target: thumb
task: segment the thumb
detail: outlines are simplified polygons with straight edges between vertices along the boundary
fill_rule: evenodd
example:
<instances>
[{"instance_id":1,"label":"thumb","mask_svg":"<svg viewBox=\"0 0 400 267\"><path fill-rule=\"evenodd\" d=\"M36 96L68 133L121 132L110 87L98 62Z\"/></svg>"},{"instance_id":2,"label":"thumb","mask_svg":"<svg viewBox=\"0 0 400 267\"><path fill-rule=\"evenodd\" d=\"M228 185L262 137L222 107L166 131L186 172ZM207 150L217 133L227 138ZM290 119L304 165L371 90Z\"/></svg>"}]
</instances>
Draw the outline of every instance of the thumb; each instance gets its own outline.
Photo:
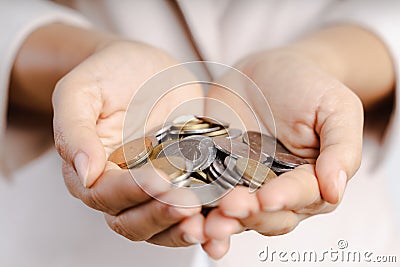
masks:
<instances>
[{"instance_id":1,"label":"thumb","mask_svg":"<svg viewBox=\"0 0 400 267\"><path fill-rule=\"evenodd\" d=\"M96 122L100 114L101 102L99 95L94 93L92 88L83 89L79 86L68 86L61 80L57 85L53 95L53 102L54 116L53 121L55 145L59 153L65 162L73 167L85 187L91 187L104 170L106 162L106 154L103 145L96 132Z\"/></svg>"},{"instance_id":2,"label":"thumb","mask_svg":"<svg viewBox=\"0 0 400 267\"><path fill-rule=\"evenodd\" d=\"M339 96L340 102L332 101L337 103L341 103L341 108L329 109L329 105L326 105L327 109L322 108L318 114L317 131L320 137L321 151L316 163L316 170L322 197L328 202L332 204L338 203L342 198L347 182L356 172L360 166L362 146L363 114L363 109L360 101L351 91L350 94ZM321 107L325 105L324 102Z\"/></svg>"}]
</instances>

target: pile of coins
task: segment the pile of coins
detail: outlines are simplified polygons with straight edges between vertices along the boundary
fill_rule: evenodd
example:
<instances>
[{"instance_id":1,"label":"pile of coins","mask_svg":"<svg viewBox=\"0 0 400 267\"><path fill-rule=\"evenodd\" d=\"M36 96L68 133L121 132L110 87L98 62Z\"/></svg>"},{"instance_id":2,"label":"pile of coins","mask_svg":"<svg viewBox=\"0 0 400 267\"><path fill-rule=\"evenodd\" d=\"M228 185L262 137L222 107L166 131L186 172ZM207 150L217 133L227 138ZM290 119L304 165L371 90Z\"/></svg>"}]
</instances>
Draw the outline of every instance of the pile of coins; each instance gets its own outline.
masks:
<instances>
[{"instance_id":1,"label":"pile of coins","mask_svg":"<svg viewBox=\"0 0 400 267\"><path fill-rule=\"evenodd\" d=\"M220 193L239 185L247 186L256 189L269 180L274 178L281 174L289 171L302 164L308 164L306 160L290 153L276 138L254 131L243 132L239 129L230 128L228 123L201 116L188 115L179 117L173 121L151 132L144 137L129 142L120 147L110 155L109 160L126 169L137 168L149 163L154 167L163 171L175 187L182 187L197 188L203 185L211 185ZM214 206L219 203L215 202L207 206Z\"/></svg>"}]
</instances>

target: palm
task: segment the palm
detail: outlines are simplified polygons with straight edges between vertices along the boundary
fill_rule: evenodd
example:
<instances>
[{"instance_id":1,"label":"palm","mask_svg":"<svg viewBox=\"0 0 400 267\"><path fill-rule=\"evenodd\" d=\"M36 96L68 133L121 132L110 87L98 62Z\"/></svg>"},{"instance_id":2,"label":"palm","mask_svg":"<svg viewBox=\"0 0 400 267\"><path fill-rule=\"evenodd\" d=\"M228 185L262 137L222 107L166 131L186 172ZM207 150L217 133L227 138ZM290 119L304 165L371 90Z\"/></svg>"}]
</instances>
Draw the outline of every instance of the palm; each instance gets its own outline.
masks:
<instances>
[{"instance_id":1,"label":"palm","mask_svg":"<svg viewBox=\"0 0 400 267\"><path fill-rule=\"evenodd\" d=\"M141 85L149 78L153 75L171 65L176 64L174 60L159 50L145 46L132 43L123 43L107 47L88 59L73 70L64 80L61 84L70 88L75 88L80 91L81 99L89 109L86 108L84 112L90 112L92 117L96 122L96 132L103 145L107 155L122 143L123 129L125 117L131 100ZM178 98L176 93L168 95L157 105L157 109L160 110L160 114L167 114L179 105L179 102L201 96L201 90L193 89L195 90L186 90L182 95L181 91ZM139 135L143 125L138 122L145 120L148 114L140 113L135 115L135 120L129 121L132 126L133 131ZM152 105L155 103L140 103L144 105ZM145 92L150 94L153 92Z\"/></svg>"},{"instance_id":2,"label":"palm","mask_svg":"<svg viewBox=\"0 0 400 267\"><path fill-rule=\"evenodd\" d=\"M214 87L209 93L209 97L220 100L240 112L243 121L251 121L255 114L267 130L274 135L294 154L309 159L313 164L316 160L315 170L319 182L322 195L329 201L335 203L337 199L336 186L335 182L339 174L340 169L348 171L348 177L353 176L359 165L361 149L362 123L362 107L359 100L351 90L310 62L301 57L290 54L263 53L249 58L240 65L239 69L249 76L257 85L268 102L271 112L265 112L268 108L264 101L248 87L252 84L243 82L242 88L236 90L245 101L240 100L237 96L218 87ZM218 114L218 109L215 105L207 104L206 111L210 114ZM220 79L226 81L233 78L231 72ZM258 128L255 124L247 123L250 129ZM313 167L310 171L315 176ZM248 105L254 110L249 110Z\"/></svg>"}]
</instances>

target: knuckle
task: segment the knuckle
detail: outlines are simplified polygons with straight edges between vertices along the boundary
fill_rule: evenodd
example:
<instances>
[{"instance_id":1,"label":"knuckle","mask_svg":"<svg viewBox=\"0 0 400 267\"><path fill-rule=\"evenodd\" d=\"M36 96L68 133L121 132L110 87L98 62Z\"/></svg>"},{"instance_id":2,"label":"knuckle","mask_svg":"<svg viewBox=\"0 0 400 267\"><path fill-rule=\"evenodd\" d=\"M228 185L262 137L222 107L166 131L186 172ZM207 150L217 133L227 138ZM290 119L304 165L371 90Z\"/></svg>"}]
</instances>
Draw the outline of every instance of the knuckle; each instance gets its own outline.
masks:
<instances>
[{"instance_id":1,"label":"knuckle","mask_svg":"<svg viewBox=\"0 0 400 267\"><path fill-rule=\"evenodd\" d=\"M170 246L173 247L181 247L191 245L191 243L186 242L183 238L183 234L175 234L170 237Z\"/></svg>"},{"instance_id":2,"label":"knuckle","mask_svg":"<svg viewBox=\"0 0 400 267\"><path fill-rule=\"evenodd\" d=\"M146 239L138 233L137 232L133 232L129 230L129 223L125 215L120 215L118 216L113 216L111 220L108 221L108 224L111 229L120 235L125 237L129 239L130 240L138 242L139 241L143 241Z\"/></svg>"},{"instance_id":3,"label":"knuckle","mask_svg":"<svg viewBox=\"0 0 400 267\"><path fill-rule=\"evenodd\" d=\"M63 131L59 128L55 122L54 127L54 140L56 149L61 157L65 160L71 161L70 160L68 157L68 154L70 153L67 152L68 148Z\"/></svg>"},{"instance_id":4,"label":"knuckle","mask_svg":"<svg viewBox=\"0 0 400 267\"><path fill-rule=\"evenodd\" d=\"M110 214L114 214L110 208L108 208L108 207L103 200L101 192L94 188L92 189L87 189L86 192L85 196L83 200L85 204L97 210L99 210Z\"/></svg>"},{"instance_id":5,"label":"knuckle","mask_svg":"<svg viewBox=\"0 0 400 267\"><path fill-rule=\"evenodd\" d=\"M150 213L149 222L154 228L161 229L165 227L168 223L169 207L168 205L157 201L154 208Z\"/></svg>"},{"instance_id":6,"label":"knuckle","mask_svg":"<svg viewBox=\"0 0 400 267\"><path fill-rule=\"evenodd\" d=\"M83 189L82 185L73 168L68 164L64 161L63 160L62 167L62 172L64 180L64 182L67 188L71 195L81 200L82 192L83 194L82 189Z\"/></svg>"}]
</instances>

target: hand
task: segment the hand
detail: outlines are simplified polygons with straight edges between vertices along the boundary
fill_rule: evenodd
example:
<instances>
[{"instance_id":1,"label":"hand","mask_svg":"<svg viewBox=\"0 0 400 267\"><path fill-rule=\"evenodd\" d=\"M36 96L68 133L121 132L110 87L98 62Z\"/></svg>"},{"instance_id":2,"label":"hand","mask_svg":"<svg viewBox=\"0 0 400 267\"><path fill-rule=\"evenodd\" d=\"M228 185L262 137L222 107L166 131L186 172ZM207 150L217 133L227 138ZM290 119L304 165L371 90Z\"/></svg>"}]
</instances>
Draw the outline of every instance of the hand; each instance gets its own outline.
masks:
<instances>
[{"instance_id":1,"label":"hand","mask_svg":"<svg viewBox=\"0 0 400 267\"><path fill-rule=\"evenodd\" d=\"M124 41L113 41L104 46L76 67L58 82L53 96L54 118L54 133L56 147L64 161L63 172L65 182L71 194L80 199L87 205L103 212L110 227L118 233L134 241L145 240L152 243L168 246L184 246L204 241L203 226L204 219L200 213L200 208L181 208L172 206L153 199L148 193L166 202L184 199L193 204L197 200L190 194L177 190L171 191L168 183L163 182L152 168L143 168L133 171L134 180L129 172L107 161L108 155L122 143L123 120L130 101L142 83L152 75L177 63L165 53L157 49L141 44ZM184 101L203 95L200 87L192 86L189 90L175 91L166 95L157 105L158 114L167 114ZM201 107L192 106L191 113L201 113ZM138 121L146 119L146 114L137 114ZM135 130L139 131L141 125L136 125ZM154 103L142 103L151 105Z\"/></svg>"},{"instance_id":2,"label":"hand","mask_svg":"<svg viewBox=\"0 0 400 267\"><path fill-rule=\"evenodd\" d=\"M212 240L203 245L205 250L218 251L212 256L218 258L225 254L229 246L229 235L248 229L252 229L266 235L274 235L288 233L302 220L312 215L333 210L342 198L347 181L353 176L359 167L361 158L363 118L363 110L360 100L351 90L321 69L318 65L297 53L283 49L278 51L266 52L250 57L239 64L239 69L249 76L261 89L269 104L275 120L260 117L263 126L273 134L276 126L276 137L293 153L309 160L311 164L303 165L266 184L254 194L249 193L247 188L237 187L221 201L219 207L208 215L206 222L206 234ZM224 102L243 115L242 119L251 116L246 107L235 95L215 86L210 91L208 97ZM252 98L252 94L243 87L241 93L255 111L260 114L267 106L258 104L260 99ZM218 107L210 101L206 106L206 114L217 114ZM229 81L231 74L227 73L221 80Z\"/></svg>"}]
</instances>

